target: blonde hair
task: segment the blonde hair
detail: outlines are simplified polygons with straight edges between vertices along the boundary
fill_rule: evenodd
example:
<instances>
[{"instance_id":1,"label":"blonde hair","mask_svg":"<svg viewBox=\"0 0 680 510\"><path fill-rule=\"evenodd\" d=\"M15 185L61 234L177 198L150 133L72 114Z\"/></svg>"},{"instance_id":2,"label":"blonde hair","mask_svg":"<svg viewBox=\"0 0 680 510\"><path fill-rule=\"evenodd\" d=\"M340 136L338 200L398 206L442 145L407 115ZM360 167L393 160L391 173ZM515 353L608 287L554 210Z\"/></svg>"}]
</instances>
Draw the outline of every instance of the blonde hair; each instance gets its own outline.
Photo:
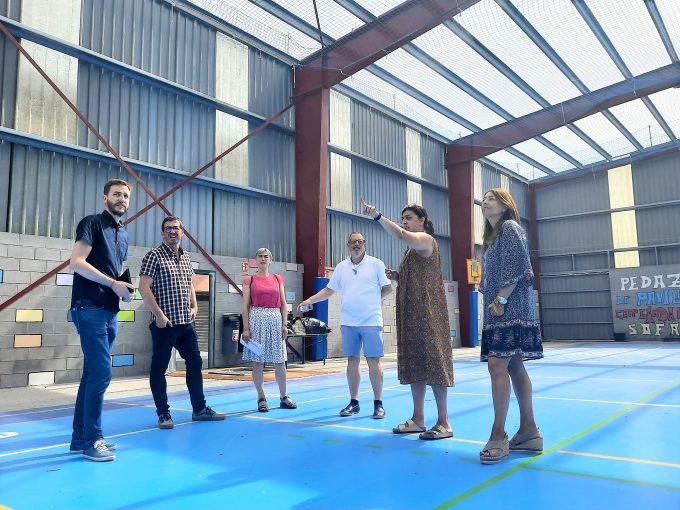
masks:
<instances>
[{"instance_id":1,"label":"blonde hair","mask_svg":"<svg viewBox=\"0 0 680 510\"><path fill-rule=\"evenodd\" d=\"M264 247L262 247L257 250L255 255L257 256L263 253L267 253L269 255L270 259L273 259L273 256L271 252L268 248Z\"/></svg>"},{"instance_id":2,"label":"blonde hair","mask_svg":"<svg viewBox=\"0 0 680 510\"><path fill-rule=\"evenodd\" d=\"M483 251L485 252L493 245L502 226L505 221L512 220L516 222L521 226L520 216L515 202L510 193L502 188L492 188L483 194L492 193L496 199L506 210L501 217L495 226L492 226L487 219L484 220L483 241Z\"/></svg>"}]
</instances>

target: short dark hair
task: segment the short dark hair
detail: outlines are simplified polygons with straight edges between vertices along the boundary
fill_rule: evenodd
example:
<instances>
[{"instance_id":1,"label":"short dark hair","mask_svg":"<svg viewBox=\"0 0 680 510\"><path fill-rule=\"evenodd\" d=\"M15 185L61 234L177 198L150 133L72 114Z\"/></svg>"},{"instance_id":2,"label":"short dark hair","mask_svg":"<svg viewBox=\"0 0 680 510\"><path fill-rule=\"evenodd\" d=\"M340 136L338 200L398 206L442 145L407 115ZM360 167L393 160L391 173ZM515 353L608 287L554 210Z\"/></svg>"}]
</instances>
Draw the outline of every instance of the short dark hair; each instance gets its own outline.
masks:
<instances>
[{"instance_id":1,"label":"short dark hair","mask_svg":"<svg viewBox=\"0 0 680 510\"><path fill-rule=\"evenodd\" d=\"M163 230L166 223L172 221L178 221L180 224L180 228L184 229L183 228L183 225L181 220L179 217L175 216L168 216L163 219L161 227L161 230Z\"/></svg>"},{"instance_id":2,"label":"short dark hair","mask_svg":"<svg viewBox=\"0 0 680 510\"><path fill-rule=\"evenodd\" d=\"M107 181L104 187L104 195L108 195L109 191L112 186L123 186L127 187L130 191L132 190L132 186L127 182L125 180L119 179L112 179L108 181Z\"/></svg>"}]
</instances>

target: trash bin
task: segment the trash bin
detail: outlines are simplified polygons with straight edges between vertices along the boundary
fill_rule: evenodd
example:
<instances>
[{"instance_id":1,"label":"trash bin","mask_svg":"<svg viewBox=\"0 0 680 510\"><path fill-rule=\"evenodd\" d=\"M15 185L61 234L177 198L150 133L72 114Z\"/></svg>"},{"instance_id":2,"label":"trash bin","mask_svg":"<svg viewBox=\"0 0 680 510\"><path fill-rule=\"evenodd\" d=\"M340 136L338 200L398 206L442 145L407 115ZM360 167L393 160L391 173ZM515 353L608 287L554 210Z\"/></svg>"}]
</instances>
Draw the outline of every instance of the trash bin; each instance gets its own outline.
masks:
<instances>
[{"instance_id":1,"label":"trash bin","mask_svg":"<svg viewBox=\"0 0 680 510\"><path fill-rule=\"evenodd\" d=\"M327 335L321 336L305 337L306 359L312 361L318 361L325 360L327 353ZM322 301L314 305L312 316L328 324L328 301ZM330 279L325 277L315 277L313 287L313 294L326 287Z\"/></svg>"},{"instance_id":2,"label":"trash bin","mask_svg":"<svg viewBox=\"0 0 680 510\"><path fill-rule=\"evenodd\" d=\"M239 341L243 330L242 317L240 314L224 314L222 320L222 355L228 355L235 354L242 351L242 346Z\"/></svg>"}]
</instances>

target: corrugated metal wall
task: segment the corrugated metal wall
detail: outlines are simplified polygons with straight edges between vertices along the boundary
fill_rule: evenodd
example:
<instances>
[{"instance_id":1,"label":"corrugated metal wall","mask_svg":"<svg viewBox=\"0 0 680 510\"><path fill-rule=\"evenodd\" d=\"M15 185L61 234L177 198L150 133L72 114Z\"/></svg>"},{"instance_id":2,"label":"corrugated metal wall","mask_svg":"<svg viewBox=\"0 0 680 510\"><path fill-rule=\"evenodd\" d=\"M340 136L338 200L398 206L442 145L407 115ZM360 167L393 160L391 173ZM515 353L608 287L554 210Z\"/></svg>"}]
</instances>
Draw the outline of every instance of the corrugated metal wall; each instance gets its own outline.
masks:
<instances>
[{"instance_id":1,"label":"corrugated metal wall","mask_svg":"<svg viewBox=\"0 0 680 510\"><path fill-rule=\"evenodd\" d=\"M546 339L613 339L609 269L615 267L609 194L608 174L604 171L536 190L541 281L542 320ZM673 219L680 217L680 155L672 154L632 164L632 173L640 266L680 263L680 223Z\"/></svg>"},{"instance_id":2,"label":"corrugated metal wall","mask_svg":"<svg viewBox=\"0 0 680 510\"><path fill-rule=\"evenodd\" d=\"M3 36L0 40L0 126L13 128L16 98L17 71L18 65L18 52L14 46ZM16 0L0 0L0 14L9 18L18 20L20 16L20 1Z\"/></svg>"},{"instance_id":3,"label":"corrugated metal wall","mask_svg":"<svg viewBox=\"0 0 680 510\"><path fill-rule=\"evenodd\" d=\"M405 129L403 125L397 121L363 103L352 100L351 105L351 113L353 126L352 133L352 150L357 153L389 166L406 171Z\"/></svg>"},{"instance_id":4,"label":"corrugated metal wall","mask_svg":"<svg viewBox=\"0 0 680 510\"><path fill-rule=\"evenodd\" d=\"M119 166L14 144L12 182L9 205L9 232L52 237L73 238L78 221L86 215L100 212L103 208L101 197L104 185L111 178L122 178L131 181L134 187L131 199L130 214L140 209L152 201L129 177ZM210 187L189 184L165 200L164 204L175 214L181 217L188 230L210 253L212 234L212 215L206 213L212 201ZM165 215L161 209L155 207L143 217L128 226L131 244L138 246L154 246L159 243L160 225ZM178 179L139 171L139 176L157 197L175 184Z\"/></svg>"},{"instance_id":5,"label":"corrugated metal wall","mask_svg":"<svg viewBox=\"0 0 680 510\"><path fill-rule=\"evenodd\" d=\"M249 111L268 118L278 112L290 103L292 92L292 68L256 49L250 48L249 55ZM294 125L294 107L276 122L293 129Z\"/></svg>"},{"instance_id":6,"label":"corrugated metal wall","mask_svg":"<svg viewBox=\"0 0 680 510\"><path fill-rule=\"evenodd\" d=\"M94 65L81 63L78 93L78 107L107 140L122 156L188 172L192 172L214 157L214 110L203 104L142 82L125 77ZM78 125L78 144L104 151L104 147L83 124Z\"/></svg>"},{"instance_id":7,"label":"corrugated metal wall","mask_svg":"<svg viewBox=\"0 0 680 510\"><path fill-rule=\"evenodd\" d=\"M442 142L433 139L425 135L421 135L421 141L422 163L422 177L432 183L446 187L448 182L447 173L444 164L444 152L446 147Z\"/></svg>"},{"instance_id":8,"label":"corrugated metal wall","mask_svg":"<svg viewBox=\"0 0 680 510\"><path fill-rule=\"evenodd\" d=\"M251 197L215 190L213 194L215 218L219 218L219 226L216 224L213 230L213 245L215 253L226 254L237 257L252 258L259 247L268 247L272 252L275 260L288 262L295 261L295 204L258 197Z\"/></svg>"},{"instance_id":9,"label":"corrugated metal wall","mask_svg":"<svg viewBox=\"0 0 680 510\"><path fill-rule=\"evenodd\" d=\"M342 149L349 153L332 154L336 159L351 160L351 199L333 200L332 191L342 190L344 186L329 184L328 191L331 204L339 204L333 207L360 215L360 197L376 205L385 216L396 222L400 221L402 208L416 196L425 207L435 227L442 252L444 278L451 279L449 227L448 192L444 187L447 181L444 166L444 144L405 126L397 120L353 99L346 101L346 97L334 91L331 100L330 132L335 135L335 145L340 149L330 148L331 152ZM398 267L406 246L390 237L380 226L361 217L332 210L328 212L327 247L327 265L334 267L347 256L346 239L351 231L361 231L367 239L367 252L385 261L387 267ZM329 179L341 179L341 173L334 173L330 164Z\"/></svg>"},{"instance_id":10,"label":"corrugated metal wall","mask_svg":"<svg viewBox=\"0 0 680 510\"><path fill-rule=\"evenodd\" d=\"M0 181L6 183L10 182L10 171L11 153L12 145L6 141L0 140ZM5 204L4 207L0 207L0 230L7 231L8 208L6 204L9 204L9 186L5 185L0 187L0 204Z\"/></svg>"},{"instance_id":11,"label":"corrugated metal wall","mask_svg":"<svg viewBox=\"0 0 680 510\"><path fill-rule=\"evenodd\" d=\"M176 10L168 2L157 0L83 0L81 43L84 47L179 84L211 96L215 96L215 31L210 27Z\"/></svg>"},{"instance_id":12,"label":"corrugated metal wall","mask_svg":"<svg viewBox=\"0 0 680 510\"><path fill-rule=\"evenodd\" d=\"M248 146L250 169L250 186L262 190L278 194L293 199L295 194L295 151L294 138L288 134L272 130L265 130L248 141ZM257 127L252 123L249 128L251 131Z\"/></svg>"},{"instance_id":13,"label":"corrugated metal wall","mask_svg":"<svg viewBox=\"0 0 680 510\"><path fill-rule=\"evenodd\" d=\"M179 182L175 171L192 172L215 157L216 114L234 116L220 111L201 98L159 83L155 77L173 82L204 95L215 97L217 88L217 30L177 9L169 2L157 0L78 0L82 23L77 40L84 47L155 76L129 76L130 72L91 62L77 62L77 106L124 157L141 162L140 176L158 196ZM286 129L268 128L243 146L247 174L242 186L224 187L221 183L209 180L187 186L165 201L169 209L182 217L187 227L207 251L221 255L252 256L254 249L264 244L270 246L280 261L295 262L294 211L294 159L293 116L290 112L281 123ZM4 209L0 218L8 231L70 238L76 223L81 217L101 209L100 199L104 181L113 176L132 180L124 171L92 154L65 147L54 152L31 147L39 142L27 135L25 144L3 142L0 148L0 178L13 183L4 202L9 202L9 213ZM268 117L288 104L292 87L291 67L246 46L244 69L236 69L238 62L230 60L228 72L236 76L242 71L246 102L237 106L258 116ZM16 105L17 54L2 37L0 41L0 123L11 128ZM129 226L132 243L145 247L157 244L162 210L155 208ZM54 137L97 151L105 150L99 141L81 124L71 140L67 135ZM0 0L0 14L18 18L20 1ZM151 201L139 187L135 185L130 212L134 212ZM37 23L49 23L49 13L33 3L32 18ZM242 206L250 222L237 221L236 205ZM281 196L253 197L253 189ZM40 99L29 94L23 100L27 106ZM251 131L258 124L240 119ZM209 168L202 176L215 177L214 168ZM144 171L144 164L158 168L151 173Z\"/></svg>"},{"instance_id":14,"label":"corrugated metal wall","mask_svg":"<svg viewBox=\"0 0 680 510\"><path fill-rule=\"evenodd\" d=\"M20 16L21 0L0 0L0 15L10 18L10 19L19 20Z\"/></svg>"}]
</instances>

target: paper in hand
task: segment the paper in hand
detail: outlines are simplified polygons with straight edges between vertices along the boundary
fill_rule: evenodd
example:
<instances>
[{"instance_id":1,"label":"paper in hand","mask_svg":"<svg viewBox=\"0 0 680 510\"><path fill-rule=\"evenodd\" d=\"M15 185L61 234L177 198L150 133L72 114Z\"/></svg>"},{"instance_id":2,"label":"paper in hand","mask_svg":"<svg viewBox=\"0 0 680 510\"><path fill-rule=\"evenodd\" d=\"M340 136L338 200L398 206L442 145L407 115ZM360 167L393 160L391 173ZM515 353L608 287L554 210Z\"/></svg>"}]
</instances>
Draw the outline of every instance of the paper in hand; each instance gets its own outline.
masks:
<instances>
[{"instance_id":1,"label":"paper in hand","mask_svg":"<svg viewBox=\"0 0 680 510\"><path fill-rule=\"evenodd\" d=\"M257 341L251 340L246 341L241 337L240 342L244 347L248 349L257 356L261 356L263 348L262 349L262 344L258 343Z\"/></svg>"}]
</instances>

